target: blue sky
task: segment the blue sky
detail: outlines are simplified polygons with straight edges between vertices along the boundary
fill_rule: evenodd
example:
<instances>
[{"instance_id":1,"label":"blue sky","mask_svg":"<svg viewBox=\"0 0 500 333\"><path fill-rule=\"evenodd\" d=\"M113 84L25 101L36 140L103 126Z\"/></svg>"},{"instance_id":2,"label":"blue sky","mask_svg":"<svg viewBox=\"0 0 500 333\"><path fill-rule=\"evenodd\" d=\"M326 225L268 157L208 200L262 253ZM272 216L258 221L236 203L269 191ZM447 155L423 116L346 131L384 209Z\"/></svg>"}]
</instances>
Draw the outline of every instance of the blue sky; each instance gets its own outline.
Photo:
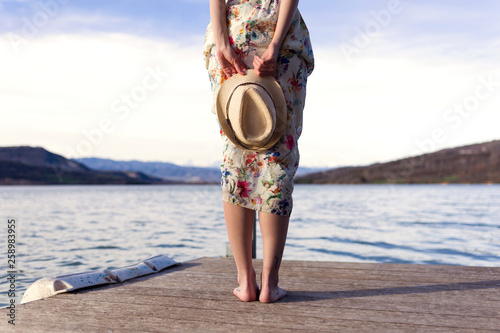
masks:
<instances>
[{"instance_id":1,"label":"blue sky","mask_svg":"<svg viewBox=\"0 0 500 333\"><path fill-rule=\"evenodd\" d=\"M0 0L0 146L23 145L41 146L68 157L94 156L124 160L167 161L181 164L216 165L220 157L220 140L216 121L210 110L212 97L201 53L205 29L209 19L208 0L96 1L69 0L16 1ZM498 60L500 53L500 1L361 1L301 0L299 7L311 33L317 68L309 80L303 134L300 140L301 163L306 166L331 166L369 164L465 144L500 139L500 70Z\"/></svg>"}]
</instances>

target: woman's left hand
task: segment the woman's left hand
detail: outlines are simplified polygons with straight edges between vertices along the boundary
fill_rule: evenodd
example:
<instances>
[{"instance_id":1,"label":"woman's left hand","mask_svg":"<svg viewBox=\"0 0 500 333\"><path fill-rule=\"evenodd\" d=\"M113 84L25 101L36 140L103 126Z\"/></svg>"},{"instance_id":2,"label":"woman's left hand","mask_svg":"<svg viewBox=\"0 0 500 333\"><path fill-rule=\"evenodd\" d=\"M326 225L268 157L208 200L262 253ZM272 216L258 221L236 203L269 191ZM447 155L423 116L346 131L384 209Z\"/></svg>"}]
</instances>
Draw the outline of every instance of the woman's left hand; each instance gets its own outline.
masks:
<instances>
[{"instance_id":1,"label":"woman's left hand","mask_svg":"<svg viewBox=\"0 0 500 333\"><path fill-rule=\"evenodd\" d=\"M254 57L253 66L256 72L260 76L266 76L270 75L274 76L276 72L276 66L277 60L279 53L279 47L273 44L271 44L264 53L262 57L256 56Z\"/></svg>"}]
</instances>

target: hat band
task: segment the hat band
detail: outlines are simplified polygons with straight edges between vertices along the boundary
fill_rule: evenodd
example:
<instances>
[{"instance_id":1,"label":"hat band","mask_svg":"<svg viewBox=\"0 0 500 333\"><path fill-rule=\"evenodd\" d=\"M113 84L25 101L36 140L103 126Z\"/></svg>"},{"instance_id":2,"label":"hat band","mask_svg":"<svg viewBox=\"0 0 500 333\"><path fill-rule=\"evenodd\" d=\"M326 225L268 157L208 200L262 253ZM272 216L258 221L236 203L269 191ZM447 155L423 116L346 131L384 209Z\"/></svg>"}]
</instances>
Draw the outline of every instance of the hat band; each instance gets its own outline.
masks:
<instances>
[{"instance_id":1,"label":"hat band","mask_svg":"<svg viewBox=\"0 0 500 333\"><path fill-rule=\"evenodd\" d=\"M238 87L248 85L256 85L264 89L269 96L271 96L271 95L267 88L264 86L260 84L253 82L245 82L247 83L242 83L237 85L231 92L226 104L225 117L228 125L230 129L233 133L235 133L234 129L229 118L229 110L230 102L232 98L234 93ZM254 150L250 147L239 140L236 135L234 135L234 139L243 147L249 150ZM266 143L261 145L263 147L267 145L271 140L272 139L272 135L271 135ZM276 109L276 105L273 98L271 98L272 104L273 102L274 109Z\"/></svg>"}]
</instances>

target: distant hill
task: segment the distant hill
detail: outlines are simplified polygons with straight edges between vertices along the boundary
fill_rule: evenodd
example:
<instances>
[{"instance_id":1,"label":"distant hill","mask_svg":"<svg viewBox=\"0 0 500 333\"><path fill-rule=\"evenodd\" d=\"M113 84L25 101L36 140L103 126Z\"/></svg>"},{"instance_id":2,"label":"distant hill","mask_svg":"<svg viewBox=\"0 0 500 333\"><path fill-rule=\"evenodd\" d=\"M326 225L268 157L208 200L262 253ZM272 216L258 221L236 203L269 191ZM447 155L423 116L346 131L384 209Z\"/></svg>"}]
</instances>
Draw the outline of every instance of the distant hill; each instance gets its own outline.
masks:
<instances>
[{"instance_id":1,"label":"distant hill","mask_svg":"<svg viewBox=\"0 0 500 333\"><path fill-rule=\"evenodd\" d=\"M0 185L23 184L160 184L183 183L220 183L220 172L218 167L188 167L162 162L120 161L96 158L87 158L71 160L38 147L21 146L23 147L0 147ZM373 184L398 183L407 184L430 183L500 183L500 140L447 149L436 152L385 163L378 163L366 166L343 167L331 170L317 172L318 169L300 167L295 180L297 184Z\"/></svg>"},{"instance_id":2,"label":"distant hill","mask_svg":"<svg viewBox=\"0 0 500 333\"><path fill-rule=\"evenodd\" d=\"M0 147L0 185L33 184L169 184L173 183L180 184L188 183L193 184L219 184L221 175L219 167L199 167L181 166L165 162L117 161L109 159L95 158L68 159L60 155L55 154L41 147L18 146L20 147ZM300 167L298 174L304 174L308 172L322 170L318 168L308 168Z\"/></svg>"},{"instance_id":3,"label":"distant hill","mask_svg":"<svg viewBox=\"0 0 500 333\"><path fill-rule=\"evenodd\" d=\"M6 161L15 162L27 165L43 167L50 167L57 166L60 170L71 171L80 171L82 172L91 170L89 168L82 164L65 158L61 156L48 151L40 147L18 146L20 147L0 147L0 161Z\"/></svg>"},{"instance_id":4,"label":"distant hill","mask_svg":"<svg viewBox=\"0 0 500 333\"><path fill-rule=\"evenodd\" d=\"M322 172L322 171L330 169L331 168L325 167L306 167L299 165L299 167L296 173L295 177L299 177L305 175L318 172Z\"/></svg>"},{"instance_id":5,"label":"distant hill","mask_svg":"<svg viewBox=\"0 0 500 333\"><path fill-rule=\"evenodd\" d=\"M123 171L130 170L139 171L147 174L156 177L172 181L181 181L189 183L212 183L216 184L220 183L221 173L219 167L199 167L181 166L165 162L147 162L132 160L134 161L118 161L109 159L95 158L80 158L73 161L81 163L95 170L116 170ZM314 168L300 167L296 175L302 175L323 170L326 168Z\"/></svg>"},{"instance_id":6,"label":"distant hill","mask_svg":"<svg viewBox=\"0 0 500 333\"><path fill-rule=\"evenodd\" d=\"M95 158L81 158L72 160L74 161L96 170L110 170L127 171L132 170L142 172L152 176L172 181L180 181L190 183L220 183L221 174L219 168L201 167L195 167L181 166L165 162L145 162L133 160L134 161L117 161L109 159Z\"/></svg>"},{"instance_id":7,"label":"distant hill","mask_svg":"<svg viewBox=\"0 0 500 333\"><path fill-rule=\"evenodd\" d=\"M169 182L159 178L152 177L140 172L106 171L102 171L94 170L82 164L75 161L69 160L59 155L50 152L40 147L33 147L24 146L20 147L0 147L0 185L8 185L77 184L163 184Z\"/></svg>"},{"instance_id":8,"label":"distant hill","mask_svg":"<svg viewBox=\"0 0 500 333\"><path fill-rule=\"evenodd\" d=\"M407 184L430 183L500 183L500 140L441 150L437 152L407 158L385 163L378 163L366 166L344 167L297 177L296 183L321 184L351 184L396 183Z\"/></svg>"}]
</instances>

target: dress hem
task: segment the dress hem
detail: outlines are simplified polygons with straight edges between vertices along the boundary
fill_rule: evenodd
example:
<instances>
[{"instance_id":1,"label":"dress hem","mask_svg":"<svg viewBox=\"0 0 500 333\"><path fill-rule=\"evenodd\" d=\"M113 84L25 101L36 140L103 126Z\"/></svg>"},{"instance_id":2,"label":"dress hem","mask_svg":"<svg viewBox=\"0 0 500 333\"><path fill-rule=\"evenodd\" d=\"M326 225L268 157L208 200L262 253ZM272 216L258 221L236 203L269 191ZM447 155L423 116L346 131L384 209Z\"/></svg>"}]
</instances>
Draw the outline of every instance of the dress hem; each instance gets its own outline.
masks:
<instances>
[{"instance_id":1,"label":"dress hem","mask_svg":"<svg viewBox=\"0 0 500 333\"><path fill-rule=\"evenodd\" d=\"M255 205L249 206L243 205L235 200L231 200L227 198L223 195L222 200L227 203L240 207L251 210L259 212L263 212L280 216L289 217L291 217L291 210L289 213L285 214L280 214L269 210L264 207Z\"/></svg>"}]
</instances>

